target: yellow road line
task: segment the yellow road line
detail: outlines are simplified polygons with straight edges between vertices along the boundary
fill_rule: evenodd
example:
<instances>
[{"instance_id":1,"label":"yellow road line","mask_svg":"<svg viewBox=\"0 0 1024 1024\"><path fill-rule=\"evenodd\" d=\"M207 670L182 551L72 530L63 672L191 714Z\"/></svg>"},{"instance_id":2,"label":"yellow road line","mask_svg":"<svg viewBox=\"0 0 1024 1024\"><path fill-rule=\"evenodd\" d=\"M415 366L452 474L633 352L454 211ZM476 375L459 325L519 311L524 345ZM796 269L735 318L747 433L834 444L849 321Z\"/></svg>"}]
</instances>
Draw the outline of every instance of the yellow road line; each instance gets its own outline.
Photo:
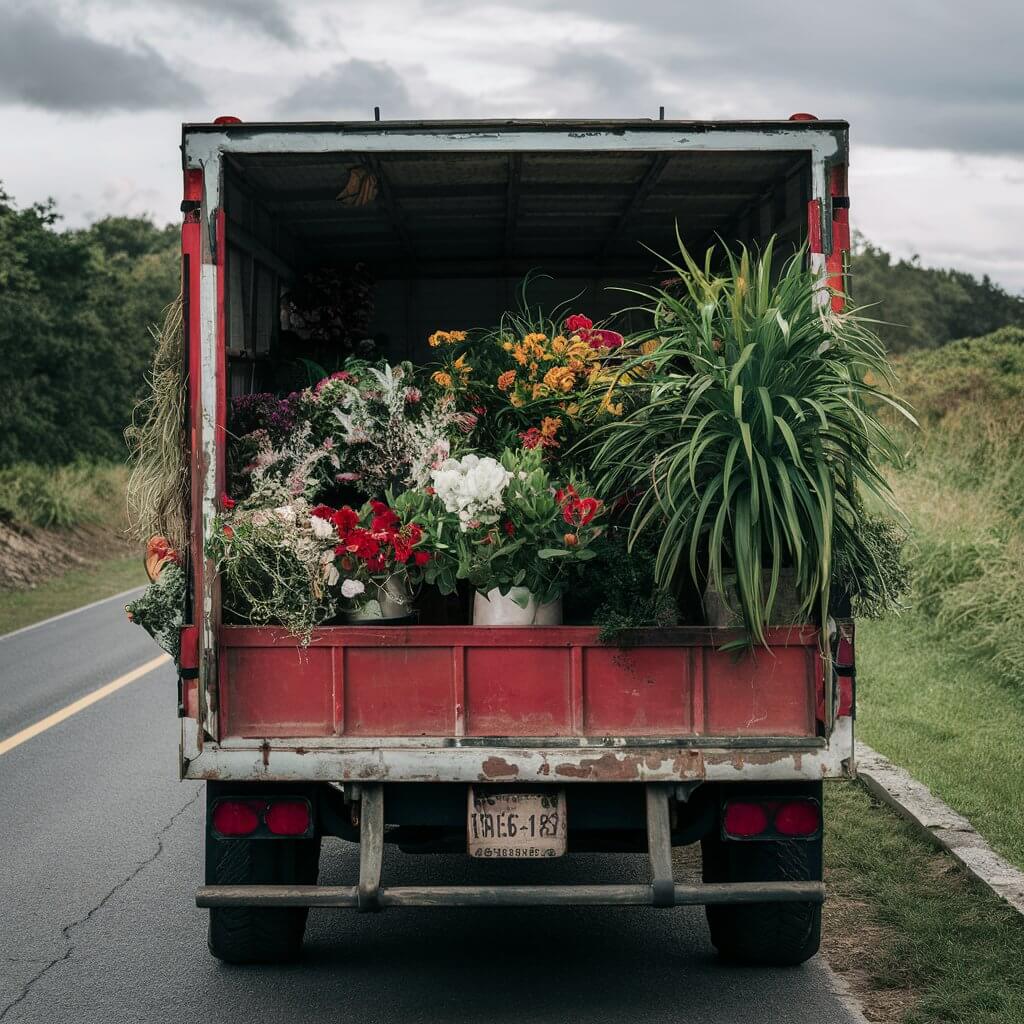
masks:
<instances>
[{"instance_id":1,"label":"yellow road line","mask_svg":"<svg viewBox=\"0 0 1024 1024\"><path fill-rule=\"evenodd\" d=\"M131 683L171 660L169 655L163 654L96 689L41 720L0 742L0 756L6 753Z\"/></svg>"}]
</instances>

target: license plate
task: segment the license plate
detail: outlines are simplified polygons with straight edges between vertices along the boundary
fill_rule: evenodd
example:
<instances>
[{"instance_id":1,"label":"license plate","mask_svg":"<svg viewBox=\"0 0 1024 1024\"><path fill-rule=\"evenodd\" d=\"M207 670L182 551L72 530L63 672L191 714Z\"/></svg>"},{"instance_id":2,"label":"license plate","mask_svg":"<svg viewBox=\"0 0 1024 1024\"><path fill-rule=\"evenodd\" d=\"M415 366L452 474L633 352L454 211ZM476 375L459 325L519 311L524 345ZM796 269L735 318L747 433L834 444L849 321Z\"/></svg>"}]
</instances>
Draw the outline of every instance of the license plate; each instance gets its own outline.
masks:
<instances>
[{"instance_id":1,"label":"license plate","mask_svg":"<svg viewBox=\"0 0 1024 1024\"><path fill-rule=\"evenodd\" d=\"M468 854L478 858L511 858L518 859L556 857L563 855L567 848L567 829L565 791L509 793L476 792L471 786L469 790L467 824Z\"/></svg>"}]
</instances>

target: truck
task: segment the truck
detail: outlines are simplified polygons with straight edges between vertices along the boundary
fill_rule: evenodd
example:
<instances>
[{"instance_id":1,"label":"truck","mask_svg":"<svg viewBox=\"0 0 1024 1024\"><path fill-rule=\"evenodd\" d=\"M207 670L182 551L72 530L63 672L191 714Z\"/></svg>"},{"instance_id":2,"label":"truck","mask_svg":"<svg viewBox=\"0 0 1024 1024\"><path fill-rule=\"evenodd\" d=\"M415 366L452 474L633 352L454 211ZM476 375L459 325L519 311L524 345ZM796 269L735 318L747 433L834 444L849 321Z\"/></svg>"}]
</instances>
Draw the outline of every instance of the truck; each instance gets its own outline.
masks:
<instances>
[{"instance_id":1,"label":"truck","mask_svg":"<svg viewBox=\"0 0 1024 1024\"><path fill-rule=\"evenodd\" d=\"M854 624L848 617L770 629L764 643L736 652L734 630L691 626L637 630L626 645L602 643L594 626L347 625L318 627L306 645L280 628L224 623L218 575L203 546L225 487L228 401L255 389L278 344L280 295L306 268L336 261L372 267L377 331L413 362L429 357L421 339L456 310L468 322L496 321L524 273L541 266L601 315L623 304L614 286L652 273L652 253L672 253L678 235L690 249L721 239L802 245L824 285L820 301L840 304L849 251L848 124L799 114L780 121L571 120L243 123L233 117L183 125L182 277L190 482L187 608L179 662L180 774L206 783L205 878L195 902L209 911L209 947L216 958L233 963L286 960L300 953L309 907L375 912L400 907L609 905L669 908L703 904L713 945L728 961L796 965L818 951L823 893L821 784L854 775ZM580 852L633 851L647 856L650 880L572 884L402 885L382 878L385 843L410 854L445 851L503 863ZM358 880L320 879L320 842L329 837L358 844ZM684 883L673 877L673 847L700 844L701 881ZM351 202L353 181L373 181L362 202Z\"/></svg>"}]
</instances>

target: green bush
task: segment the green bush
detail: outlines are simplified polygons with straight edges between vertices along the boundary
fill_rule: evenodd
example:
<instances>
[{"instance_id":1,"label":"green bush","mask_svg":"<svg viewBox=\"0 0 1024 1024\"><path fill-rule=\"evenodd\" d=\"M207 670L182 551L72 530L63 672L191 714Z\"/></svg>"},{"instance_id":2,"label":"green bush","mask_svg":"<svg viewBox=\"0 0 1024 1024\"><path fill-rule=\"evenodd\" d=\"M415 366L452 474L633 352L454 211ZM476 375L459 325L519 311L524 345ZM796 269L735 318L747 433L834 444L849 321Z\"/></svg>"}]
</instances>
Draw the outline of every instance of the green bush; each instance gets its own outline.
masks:
<instances>
[{"instance_id":1,"label":"green bush","mask_svg":"<svg viewBox=\"0 0 1024 1024\"><path fill-rule=\"evenodd\" d=\"M20 526L65 529L89 523L104 523L120 529L124 496L126 470L117 465L79 461L66 466L50 467L29 463L20 463L0 471L0 517Z\"/></svg>"}]
</instances>

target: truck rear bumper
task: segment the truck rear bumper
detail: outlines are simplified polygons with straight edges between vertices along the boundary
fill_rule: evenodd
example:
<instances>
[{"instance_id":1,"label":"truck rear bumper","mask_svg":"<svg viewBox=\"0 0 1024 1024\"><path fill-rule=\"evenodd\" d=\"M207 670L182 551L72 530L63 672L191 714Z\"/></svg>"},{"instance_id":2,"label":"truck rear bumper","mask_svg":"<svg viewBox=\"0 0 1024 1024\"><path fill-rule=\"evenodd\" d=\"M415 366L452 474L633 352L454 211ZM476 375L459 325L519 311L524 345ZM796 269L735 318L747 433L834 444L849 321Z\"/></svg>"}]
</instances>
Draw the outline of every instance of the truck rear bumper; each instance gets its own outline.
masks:
<instances>
[{"instance_id":1,"label":"truck rear bumper","mask_svg":"<svg viewBox=\"0 0 1024 1024\"><path fill-rule=\"evenodd\" d=\"M457 886L404 886L382 887L376 892L376 905L371 908L361 906L358 886L211 885L198 888L195 905L202 908L249 906L262 907L296 907L382 909L390 907L449 906L550 906L559 905L672 906L783 902L824 902L825 884L818 882L762 882L758 883L737 883L673 884L669 900L663 899L652 884Z\"/></svg>"},{"instance_id":2,"label":"truck rear bumper","mask_svg":"<svg viewBox=\"0 0 1024 1024\"><path fill-rule=\"evenodd\" d=\"M197 891L196 906L206 908L241 907L297 907L352 908L365 912L394 907L439 906L514 906L603 905L668 907L698 904L732 904L778 902L823 902L825 891L821 881L747 882L677 884L673 876L670 804L674 787L669 784L645 784L647 846L651 880L649 884L449 886L381 886L385 827L384 800L385 786L377 782L359 785L359 883L354 886L284 885L205 885Z\"/></svg>"},{"instance_id":3,"label":"truck rear bumper","mask_svg":"<svg viewBox=\"0 0 1024 1024\"><path fill-rule=\"evenodd\" d=\"M691 740L651 741L595 741L573 745L543 745L543 741L516 738L501 742L463 740L438 743L416 738L332 745L317 740L301 747L292 741L205 743L201 748L183 749L182 777L195 779L244 781L429 782L651 782L815 780L831 777L851 777L854 773L852 725L849 719L840 719L830 739L779 737L698 737Z\"/></svg>"}]
</instances>

